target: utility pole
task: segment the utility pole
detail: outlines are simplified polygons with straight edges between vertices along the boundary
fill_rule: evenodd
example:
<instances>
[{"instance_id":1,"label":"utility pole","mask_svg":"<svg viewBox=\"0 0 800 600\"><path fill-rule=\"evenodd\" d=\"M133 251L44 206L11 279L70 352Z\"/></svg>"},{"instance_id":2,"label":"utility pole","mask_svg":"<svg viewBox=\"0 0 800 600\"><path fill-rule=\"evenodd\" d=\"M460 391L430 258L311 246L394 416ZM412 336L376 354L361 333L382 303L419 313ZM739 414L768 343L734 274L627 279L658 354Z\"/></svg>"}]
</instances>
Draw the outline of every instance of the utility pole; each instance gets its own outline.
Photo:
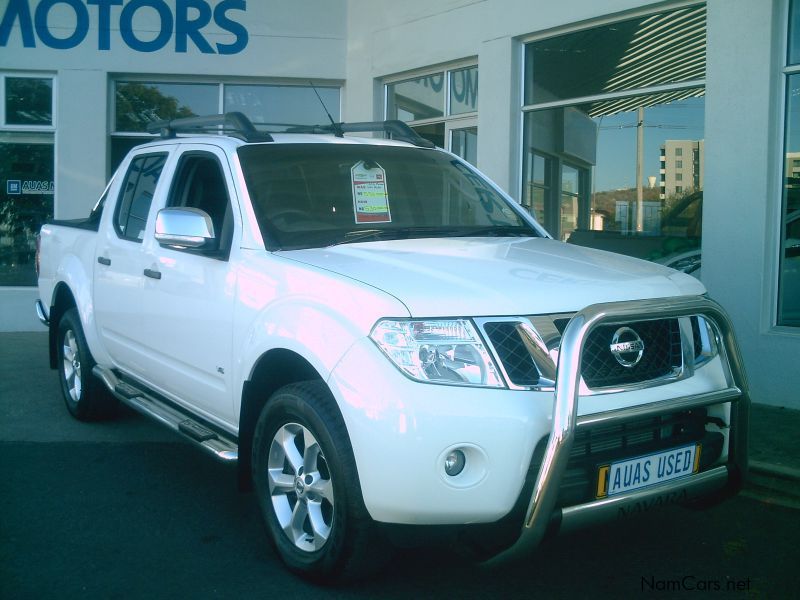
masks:
<instances>
[{"instance_id":1,"label":"utility pole","mask_svg":"<svg viewBox=\"0 0 800 600\"><path fill-rule=\"evenodd\" d=\"M636 232L639 233L643 232L643 190L644 134L644 108L640 106L637 110L637 145L636 168L636 187L637 191L636 208Z\"/></svg>"}]
</instances>

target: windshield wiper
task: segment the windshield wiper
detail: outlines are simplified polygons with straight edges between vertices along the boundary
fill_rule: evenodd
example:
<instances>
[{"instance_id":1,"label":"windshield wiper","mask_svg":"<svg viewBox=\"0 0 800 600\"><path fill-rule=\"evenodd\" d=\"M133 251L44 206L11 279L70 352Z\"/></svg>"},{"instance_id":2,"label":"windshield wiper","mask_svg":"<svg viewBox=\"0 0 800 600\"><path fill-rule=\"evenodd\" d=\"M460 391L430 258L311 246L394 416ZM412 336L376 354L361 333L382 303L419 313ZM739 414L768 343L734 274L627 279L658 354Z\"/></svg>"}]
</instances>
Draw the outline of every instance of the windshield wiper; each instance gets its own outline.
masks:
<instances>
[{"instance_id":1,"label":"windshield wiper","mask_svg":"<svg viewBox=\"0 0 800 600\"><path fill-rule=\"evenodd\" d=\"M388 232L392 232L395 230L375 229L368 229L364 230L356 230L345 233L343 238L336 241L328 245L327 247L331 247L344 244L354 243L368 239L378 239Z\"/></svg>"},{"instance_id":2,"label":"windshield wiper","mask_svg":"<svg viewBox=\"0 0 800 600\"><path fill-rule=\"evenodd\" d=\"M522 226L513 226L509 225L505 226L496 225L471 229L464 229L458 233L458 237L539 237L537 233L530 228Z\"/></svg>"},{"instance_id":3,"label":"windshield wiper","mask_svg":"<svg viewBox=\"0 0 800 600\"><path fill-rule=\"evenodd\" d=\"M432 238L457 237L538 237L537 233L530 228L518 226L498 226L476 227L453 226L452 227L419 226L396 228L355 230L345 233L343 238L339 239L328 245L328 247L371 240L386 240Z\"/></svg>"}]
</instances>

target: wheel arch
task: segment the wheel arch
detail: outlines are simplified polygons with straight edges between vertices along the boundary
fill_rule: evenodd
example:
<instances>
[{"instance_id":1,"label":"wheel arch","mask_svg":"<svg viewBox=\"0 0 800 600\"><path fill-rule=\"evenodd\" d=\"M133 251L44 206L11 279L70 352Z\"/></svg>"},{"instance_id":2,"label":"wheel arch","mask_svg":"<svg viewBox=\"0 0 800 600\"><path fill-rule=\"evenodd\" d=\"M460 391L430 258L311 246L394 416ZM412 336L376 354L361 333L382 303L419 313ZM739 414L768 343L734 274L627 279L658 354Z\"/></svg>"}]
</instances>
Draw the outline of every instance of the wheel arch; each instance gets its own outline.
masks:
<instances>
[{"instance_id":1,"label":"wheel arch","mask_svg":"<svg viewBox=\"0 0 800 600\"><path fill-rule=\"evenodd\" d=\"M254 431L260 414L269 399L275 391L286 385L303 381L324 380L315 367L301 355L288 349L276 348L266 352L256 361L249 378L243 385L239 421L238 478L240 490L252 490L251 467L251 456Z\"/></svg>"},{"instance_id":2,"label":"wheel arch","mask_svg":"<svg viewBox=\"0 0 800 600\"><path fill-rule=\"evenodd\" d=\"M62 317L70 308L78 306L73 293L69 287L65 282L59 282L54 291L49 314L49 353L50 369L57 369L57 347L58 327Z\"/></svg>"}]
</instances>

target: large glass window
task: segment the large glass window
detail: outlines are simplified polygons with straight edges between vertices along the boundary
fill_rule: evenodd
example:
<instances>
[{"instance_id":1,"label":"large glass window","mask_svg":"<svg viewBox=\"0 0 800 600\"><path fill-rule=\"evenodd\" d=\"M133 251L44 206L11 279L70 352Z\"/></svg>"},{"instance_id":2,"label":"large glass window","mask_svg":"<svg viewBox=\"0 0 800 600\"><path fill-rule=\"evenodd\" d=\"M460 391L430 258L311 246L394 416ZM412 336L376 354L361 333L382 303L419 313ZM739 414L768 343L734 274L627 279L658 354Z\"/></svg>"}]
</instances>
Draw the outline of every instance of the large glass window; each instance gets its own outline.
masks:
<instances>
[{"instance_id":1,"label":"large glass window","mask_svg":"<svg viewBox=\"0 0 800 600\"><path fill-rule=\"evenodd\" d=\"M115 92L115 132L142 133L146 132L148 123L160 120L216 113L219 105L219 93L218 86L214 84L190 84L131 82L117 82Z\"/></svg>"},{"instance_id":2,"label":"large glass window","mask_svg":"<svg viewBox=\"0 0 800 600\"><path fill-rule=\"evenodd\" d=\"M705 7L691 7L532 42L526 45L522 204L557 238L576 244L596 247L653 260L697 274L700 264L700 222L703 183L705 40Z\"/></svg>"},{"instance_id":3,"label":"large glass window","mask_svg":"<svg viewBox=\"0 0 800 600\"><path fill-rule=\"evenodd\" d=\"M784 70L786 79L786 92L784 182L782 199L780 248L779 253L779 275L777 325L800 327L800 170L798 160L800 156L800 2L794 0L791 4L789 23L789 36L787 66Z\"/></svg>"},{"instance_id":4,"label":"large glass window","mask_svg":"<svg viewBox=\"0 0 800 600\"><path fill-rule=\"evenodd\" d=\"M0 89L2 93L0 104L0 286L36 286L35 259L36 237L42 224L53 217L53 199L55 194L53 136L55 122L53 111L53 79L48 77L0 74Z\"/></svg>"},{"instance_id":5,"label":"large glass window","mask_svg":"<svg viewBox=\"0 0 800 600\"><path fill-rule=\"evenodd\" d=\"M10 77L5 77L5 124L9 125L36 126L53 126L52 109L53 100L52 85L52 79L48 78L28 77Z\"/></svg>"},{"instance_id":6,"label":"large glass window","mask_svg":"<svg viewBox=\"0 0 800 600\"><path fill-rule=\"evenodd\" d=\"M37 234L42 224L53 216L54 166L53 144L47 139L37 140L33 138L26 142L18 141L0 141L0 180L2 184L0 191L0 285L13 286L33 286L37 283L34 265Z\"/></svg>"},{"instance_id":7,"label":"large glass window","mask_svg":"<svg viewBox=\"0 0 800 600\"><path fill-rule=\"evenodd\" d=\"M478 105L478 71L477 67L472 67L468 68L456 70L450 72L450 115L456 115L463 114L477 111Z\"/></svg>"},{"instance_id":8,"label":"large glass window","mask_svg":"<svg viewBox=\"0 0 800 600\"><path fill-rule=\"evenodd\" d=\"M307 125L323 124L328 122L327 111L336 122L340 121L340 107L339 88L315 86L319 99L310 87L280 85L224 85L224 112L239 111L247 115L253 123L269 123Z\"/></svg>"},{"instance_id":9,"label":"large glass window","mask_svg":"<svg viewBox=\"0 0 800 600\"><path fill-rule=\"evenodd\" d=\"M202 83L127 81L116 81L115 85L114 126L111 143L111 168L115 169L131 148L151 138L146 134L148 124L159 120L238 111L248 116L253 123L278 123L304 125L327 124L328 118L318 97L317 92L334 120L340 119L340 88L328 86L316 86L316 91L309 85L239 84L214 82Z\"/></svg>"},{"instance_id":10,"label":"large glass window","mask_svg":"<svg viewBox=\"0 0 800 600\"><path fill-rule=\"evenodd\" d=\"M474 165L477 161L478 66L436 71L414 78L386 84L386 118L404 120L421 136L431 141L438 146L449 150Z\"/></svg>"},{"instance_id":11,"label":"large glass window","mask_svg":"<svg viewBox=\"0 0 800 600\"><path fill-rule=\"evenodd\" d=\"M445 108L445 74L440 72L410 80L394 83L387 86L387 118L407 121L415 121L443 117Z\"/></svg>"}]
</instances>

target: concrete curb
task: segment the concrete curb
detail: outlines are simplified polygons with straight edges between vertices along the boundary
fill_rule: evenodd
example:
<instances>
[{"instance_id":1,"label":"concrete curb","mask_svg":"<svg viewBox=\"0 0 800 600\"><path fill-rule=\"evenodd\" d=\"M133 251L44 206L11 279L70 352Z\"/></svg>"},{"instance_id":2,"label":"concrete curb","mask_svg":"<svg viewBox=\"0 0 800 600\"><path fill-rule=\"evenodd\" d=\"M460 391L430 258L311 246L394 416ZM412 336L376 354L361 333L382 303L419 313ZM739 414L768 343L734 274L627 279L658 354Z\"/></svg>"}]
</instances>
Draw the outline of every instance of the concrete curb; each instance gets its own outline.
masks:
<instances>
[{"instance_id":1,"label":"concrete curb","mask_svg":"<svg viewBox=\"0 0 800 600\"><path fill-rule=\"evenodd\" d=\"M753 472L800 483L800 469L759 461L751 461L749 463L749 468Z\"/></svg>"}]
</instances>

